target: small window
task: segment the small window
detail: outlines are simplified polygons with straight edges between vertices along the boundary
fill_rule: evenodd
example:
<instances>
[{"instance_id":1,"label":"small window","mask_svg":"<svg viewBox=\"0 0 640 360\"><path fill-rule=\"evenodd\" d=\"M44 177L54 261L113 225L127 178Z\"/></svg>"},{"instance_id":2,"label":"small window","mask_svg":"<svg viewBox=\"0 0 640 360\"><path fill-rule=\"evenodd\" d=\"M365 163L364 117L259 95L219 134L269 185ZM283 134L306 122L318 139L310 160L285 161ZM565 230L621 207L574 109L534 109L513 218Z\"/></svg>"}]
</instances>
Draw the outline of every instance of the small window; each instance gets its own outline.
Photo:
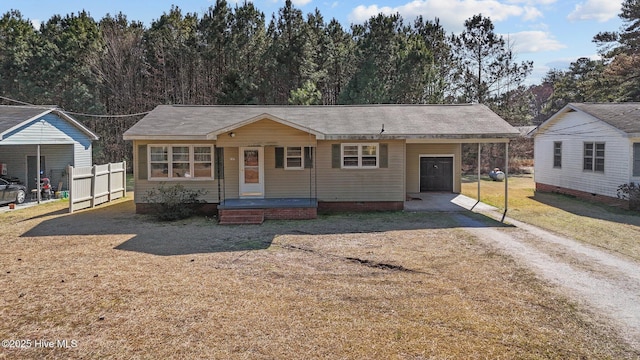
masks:
<instances>
[{"instance_id":1,"label":"small window","mask_svg":"<svg viewBox=\"0 0 640 360\"><path fill-rule=\"evenodd\" d=\"M553 167L556 168L561 168L562 160L562 142L554 142L553 153Z\"/></svg>"},{"instance_id":2,"label":"small window","mask_svg":"<svg viewBox=\"0 0 640 360\"><path fill-rule=\"evenodd\" d=\"M286 147L286 154L285 169L291 169L300 170L304 168L302 147Z\"/></svg>"},{"instance_id":3,"label":"small window","mask_svg":"<svg viewBox=\"0 0 640 360\"><path fill-rule=\"evenodd\" d=\"M583 162L583 170L590 171L600 172L604 172L605 162L605 143L584 143Z\"/></svg>"},{"instance_id":4,"label":"small window","mask_svg":"<svg viewBox=\"0 0 640 360\"><path fill-rule=\"evenodd\" d=\"M209 179L213 178L213 146L173 145L149 145L149 179L165 179L192 178Z\"/></svg>"},{"instance_id":5,"label":"small window","mask_svg":"<svg viewBox=\"0 0 640 360\"><path fill-rule=\"evenodd\" d=\"M341 155L342 161L342 168L377 168L379 163L378 144L342 144L342 151Z\"/></svg>"}]
</instances>

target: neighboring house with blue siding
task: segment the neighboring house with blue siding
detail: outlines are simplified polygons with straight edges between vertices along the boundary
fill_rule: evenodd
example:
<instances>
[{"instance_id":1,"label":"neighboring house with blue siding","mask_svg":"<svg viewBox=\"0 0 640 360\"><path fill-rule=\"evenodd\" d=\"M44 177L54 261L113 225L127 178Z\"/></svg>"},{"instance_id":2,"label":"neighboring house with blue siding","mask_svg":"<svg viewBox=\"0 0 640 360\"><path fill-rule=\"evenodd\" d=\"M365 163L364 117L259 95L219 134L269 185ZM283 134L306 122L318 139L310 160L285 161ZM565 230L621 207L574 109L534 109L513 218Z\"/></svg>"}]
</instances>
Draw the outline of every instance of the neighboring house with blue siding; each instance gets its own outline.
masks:
<instances>
[{"instance_id":1,"label":"neighboring house with blue siding","mask_svg":"<svg viewBox=\"0 0 640 360\"><path fill-rule=\"evenodd\" d=\"M53 186L57 188L58 182L63 182L63 189L67 189L66 167L70 165L77 166L92 166L92 141L97 140L98 136L60 109L54 106L12 106L0 105L0 163L6 176L18 178L30 189L36 188L38 146L40 150L40 162L42 174L50 179Z\"/></svg>"},{"instance_id":2,"label":"neighboring house with blue siding","mask_svg":"<svg viewBox=\"0 0 640 360\"><path fill-rule=\"evenodd\" d=\"M556 192L611 202L617 200L617 187L631 182L640 183L640 103L570 103L538 127L534 137L535 169L534 168L536 187L538 191Z\"/></svg>"}]
</instances>

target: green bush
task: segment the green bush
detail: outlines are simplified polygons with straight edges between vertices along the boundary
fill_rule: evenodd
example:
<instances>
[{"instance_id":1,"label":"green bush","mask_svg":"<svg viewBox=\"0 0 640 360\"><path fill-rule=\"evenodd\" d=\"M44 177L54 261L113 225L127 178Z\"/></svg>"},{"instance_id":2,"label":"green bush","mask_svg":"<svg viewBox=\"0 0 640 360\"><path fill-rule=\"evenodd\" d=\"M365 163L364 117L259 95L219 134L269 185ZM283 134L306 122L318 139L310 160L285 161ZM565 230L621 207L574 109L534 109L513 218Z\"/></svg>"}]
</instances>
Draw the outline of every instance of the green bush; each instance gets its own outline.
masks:
<instances>
[{"instance_id":1,"label":"green bush","mask_svg":"<svg viewBox=\"0 0 640 360\"><path fill-rule=\"evenodd\" d=\"M185 189L183 185L178 184L167 186L163 183L159 187L147 191L143 199L147 203L151 205L155 216L160 220L165 221L169 221L187 218L193 216L200 204L205 201L197 199L201 196L206 194L206 191L200 190L193 190Z\"/></svg>"},{"instance_id":2,"label":"green bush","mask_svg":"<svg viewBox=\"0 0 640 360\"><path fill-rule=\"evenodd\" d=\"M629 202L629 208L632 210L640 210L640 185L632 182L628 184L624 184L619 186L617 190L617 194L618 198L630 201Z\"/></svg>"}]
</instances>

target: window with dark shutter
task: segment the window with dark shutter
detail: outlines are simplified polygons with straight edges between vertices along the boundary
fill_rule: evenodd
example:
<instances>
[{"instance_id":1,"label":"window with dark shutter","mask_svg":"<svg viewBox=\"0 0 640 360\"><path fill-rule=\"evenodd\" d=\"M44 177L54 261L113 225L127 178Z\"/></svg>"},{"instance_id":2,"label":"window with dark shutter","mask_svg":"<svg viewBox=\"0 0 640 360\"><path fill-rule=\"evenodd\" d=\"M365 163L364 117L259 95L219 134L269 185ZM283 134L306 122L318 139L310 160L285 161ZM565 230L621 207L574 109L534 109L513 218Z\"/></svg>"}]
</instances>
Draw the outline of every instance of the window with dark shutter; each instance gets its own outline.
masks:
<instances>
[{"instance_id":1,"label":"window with dark shutter","mask_svg":"<svg viewBox=\"0 0 640 360\"><path fill-rule=\"evenodd\" d=\"M339 144L332 144L332 168L341 168L341 145Z\"/></svg>"},{"instance_id":2,"label":"window with dark shutter","mask_svg":"<svg viewBox=\"0 0 640 360\"><path fill-rule=\"evenodd\" d=\"M313 148L311 147L304 147L304 168L313 168Z\"/></svg>"},{"instance_id":3,"label":"window with dark shutter","mask_svg":"<svg viewBox=\"0 0 640 360\"><path fill-rule=\"evenodd\" d=\"M633 174L634 178L636 176L640 177L640 143L634 143L633 146Z\"/></svg>"},{"instance_id":4,"label":"window with dark shutter","mask_svg":"<svg viewBox=\"0 0 640 360\"><path fill-rule=\"evenodd\" d=\"M147 160L147 145L139 145L138 148L138 179L141 180L147 180L148 176Z\"/></svg>"},{"instance_id":5,"label":"window with dark shutter","mask_svg":"<svg viewBox=\"0 0 640 360\"><path fill-rule=\"evenodd\" d=\"M224 148L220 147L216 147L215 150L215 157L216 175L218 179L224 179Z\"/></svg>"},{"instance_id":6,"label":"window with dark shutter","mask_svg":"<svg viewBox=\"0 0 640 360\"><path fill-rule=\"evenodd\" d=\"M284 168L284 148L282 147L276 147L275 150L275 168Z\"/></svg>"}]
</instances>

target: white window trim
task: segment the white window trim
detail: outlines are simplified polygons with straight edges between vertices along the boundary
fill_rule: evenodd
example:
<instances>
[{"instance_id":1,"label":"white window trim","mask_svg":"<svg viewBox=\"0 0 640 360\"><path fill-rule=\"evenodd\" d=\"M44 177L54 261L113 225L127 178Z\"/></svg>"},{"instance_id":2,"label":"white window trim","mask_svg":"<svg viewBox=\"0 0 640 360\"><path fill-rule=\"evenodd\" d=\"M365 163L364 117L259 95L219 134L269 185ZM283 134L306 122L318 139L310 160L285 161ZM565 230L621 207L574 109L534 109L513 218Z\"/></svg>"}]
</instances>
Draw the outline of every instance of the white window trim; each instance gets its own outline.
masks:
<instances>
[{"instance_id":1,"label":"white window trim","mask_svg":"<svg viewBox=\"0 0 640 360\"><path fill-rule=\"evenodd\" d=\"M303 146L285 146L284 149L284 169L287 170L304 170L305 168L305 147ZM291 148L300 148L300 166L292 167L288 166L288 158L299 158L296 156L288 156L288 150Z\"/></svg>"},{"instance_id":2,"label":"white window trim","mask_svg":"<svg viewBox=\"0 0 640 360\"><path fill-rule=\"evenodd\" d=\"M147 144L147 179L151 181L209 181L214 179L215 153L213 145L205 144L181 144L178 143L174 144ZM196 177L192 176L188 177L178 177L174 176L173 168L172 151L173 147L189 147L189 174L195 174L194 164L199 163L206 163L208 162L195 161L195 147L201 147L210 148L211 158L211 177ZM168 149L167 157L168 167L168 177L152 177L151 164L151 155L152 157L151 148L153 147L167 147Z\"/></svg>"},{"instance_id":3,"label":"white window trim","mask_svg":"<svg viewBox=\"0 0 640 360\"><path fill-rule=\"evenodd\" d=\"M561 141L555 141L553 142L552 159L552 167L556 169L561 169L562 167L562 152L563 142ZM560 153L556 155L556 145L560 145L559 146ZM560 164L556 166L556 156L559 156Z\"/></svg>"},{"instance_id":4,"label":"white window trim","mask_svg":"<svg viewBox=\"0 0 640 360\"><path fill-rule=\"evenodd\" d=\"M379 168L380 162L380 143L341 143L341 156L340 160L342 169L375 169ZM344 160L345 156L344 151L345 146L358 146L358 166L344 166ZM362 160L363 156L362 149L365 146L376 146L376 166L362 166Z\"/></svg>"},{"instance_id":5,"label":"white window trim","mask_svg":"<svg viewBox=\"0 0 640 360\"><path fill-rule=\"evenodd\" d=\"M601 173L601 174L605 172L605 167L601 170L596 170L596 162L599 158L603 160L603 167L607 166L606 165L606 142L599 141L597 142L591 142L587 141L583 143L583 171L588 172L597 173ZM584 169L584 161L587 157L585 153L585 149L587 144L593 145L592 146L591 165L591 169ZM605 147L604 151L604 156L601 157L597 156L597 145L604 145Z\"/></svg>"}]
</instances>

